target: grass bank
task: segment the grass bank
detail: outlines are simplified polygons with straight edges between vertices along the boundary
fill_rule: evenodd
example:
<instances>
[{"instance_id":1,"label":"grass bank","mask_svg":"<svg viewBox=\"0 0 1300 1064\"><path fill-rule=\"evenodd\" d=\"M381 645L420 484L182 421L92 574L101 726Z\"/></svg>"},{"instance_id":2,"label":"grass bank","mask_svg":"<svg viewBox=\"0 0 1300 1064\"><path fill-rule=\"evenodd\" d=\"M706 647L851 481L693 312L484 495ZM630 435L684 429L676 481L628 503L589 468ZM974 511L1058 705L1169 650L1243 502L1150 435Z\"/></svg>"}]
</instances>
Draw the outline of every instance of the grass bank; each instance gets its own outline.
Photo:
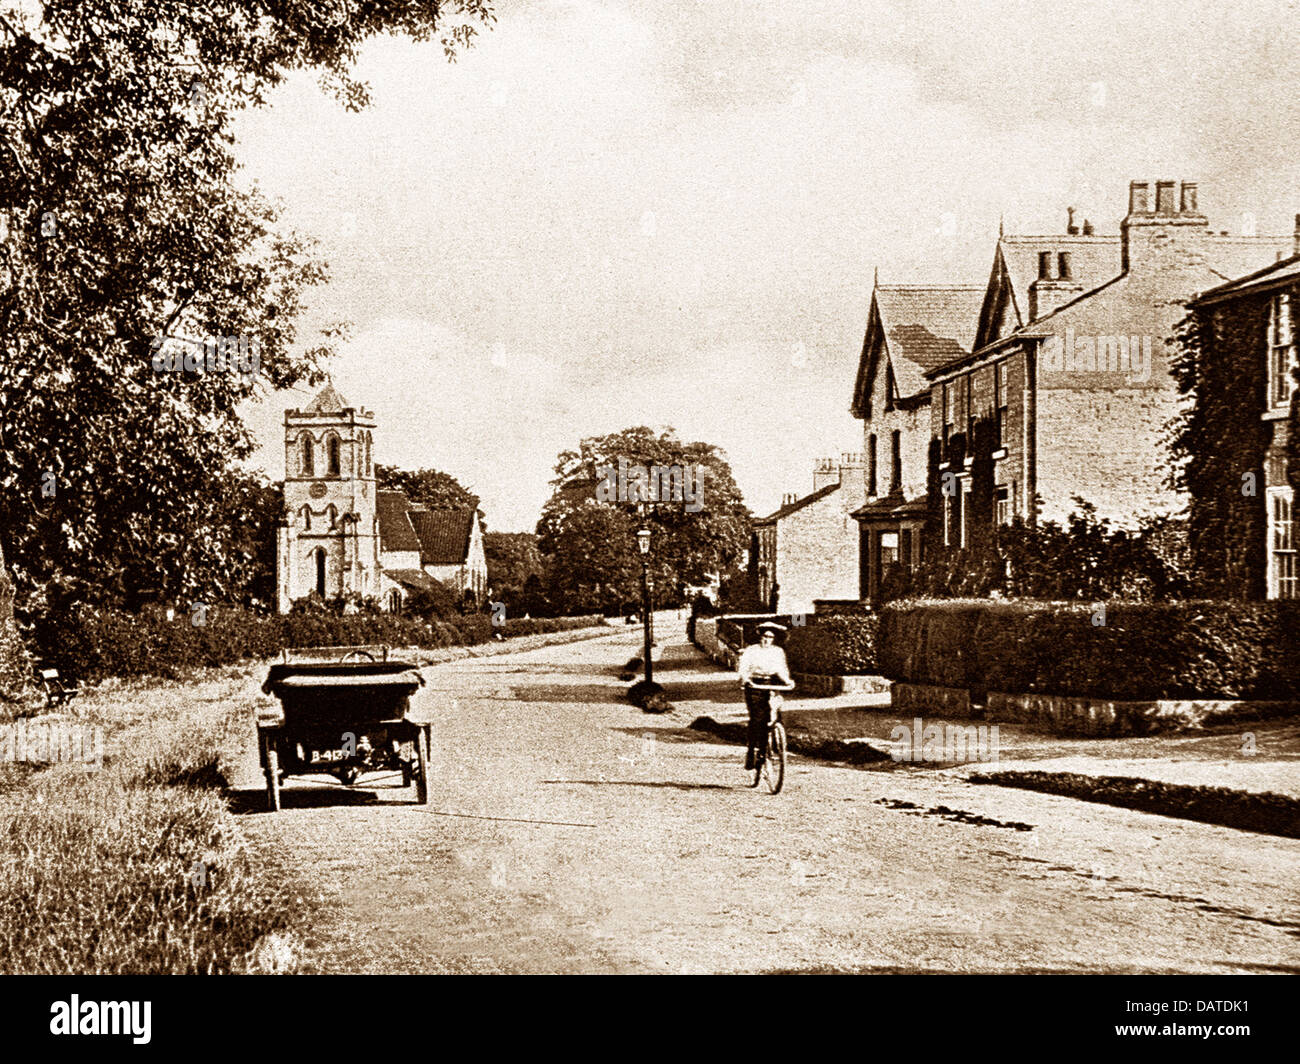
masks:
<instances>
[{"instance_id":1,"label":"grass bank","mask_svg":"<svg viewBox=\"0 0 1300 1064\"><path fill-rule=\"evenodd\" d=\"M103 728L106 753L101 764L5 764L0 771L0 974L180 974L285 971L296 966L292 916L300 900L285 897L248 851L220 789L226 775L226 752L236 731L247 727L251 711L248 677L237 669L223 684L109 685L78 700L75 713L58 717L64 727Z\"/></svg>"}]
</instances>

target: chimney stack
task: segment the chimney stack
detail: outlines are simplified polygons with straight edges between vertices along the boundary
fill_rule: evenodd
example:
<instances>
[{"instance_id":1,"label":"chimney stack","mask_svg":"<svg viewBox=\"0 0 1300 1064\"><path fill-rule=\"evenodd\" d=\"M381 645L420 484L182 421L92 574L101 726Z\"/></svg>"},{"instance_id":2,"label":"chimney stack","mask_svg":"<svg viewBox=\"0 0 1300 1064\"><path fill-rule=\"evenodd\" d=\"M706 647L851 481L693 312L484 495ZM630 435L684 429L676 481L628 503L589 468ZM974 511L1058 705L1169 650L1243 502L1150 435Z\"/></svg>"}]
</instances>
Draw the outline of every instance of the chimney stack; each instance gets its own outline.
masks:
<instances>
[{"instance_id":1,"label":"chimney stack","mask_svg":"<svg viewBox=\"0 0 1300 1064\"><path fill-rule=\"evenodd\" d=\"M838 483L840 479L839 472L832 458L822 458L815 461L813 480L813 492L817 491L832 484Z\"/></svg>"},{"instance_id":2,"label":"chimney stack","mask_svg":"<svg viewBox=\"0 0 1300 1064\"><path fill-rule=\"evenodd\" d=\"M1294 243L1293 250L1295 255L1300 255L1300 213L1296 213L1294 223Z\"/></svg>"},{"instance_id":3,"label":"chimney stack","mask_svg":"<svg viewBox=\"0 0 1300 1064\"><path fill-rule=\"evenodd\" d=\"M1079 235L1079 229L1074 220L1076 209L1072 206L1067 208L1068 221L1067 222L1067 235Z\"/></svg>"},{"instance_id":4,"label":"chimney stack","mask_svg":"<svg viewBox=\"0 0 1300 1064\"><path fill-rule=\"evenodd\" d=\"M1121 224L1121 269L1127 273L1134 265L1166 254L1171 240L1179 240L1187 250L1196 246L1202 232L1208 233L1207 219L1199 212L1197 200L1197 184L1191 181L1181 182L1170 180L1155 181L1155 205L1150 200L1151 184L1145 181L1130 181L1129 212Z\"/></svg>"}]
</instances>

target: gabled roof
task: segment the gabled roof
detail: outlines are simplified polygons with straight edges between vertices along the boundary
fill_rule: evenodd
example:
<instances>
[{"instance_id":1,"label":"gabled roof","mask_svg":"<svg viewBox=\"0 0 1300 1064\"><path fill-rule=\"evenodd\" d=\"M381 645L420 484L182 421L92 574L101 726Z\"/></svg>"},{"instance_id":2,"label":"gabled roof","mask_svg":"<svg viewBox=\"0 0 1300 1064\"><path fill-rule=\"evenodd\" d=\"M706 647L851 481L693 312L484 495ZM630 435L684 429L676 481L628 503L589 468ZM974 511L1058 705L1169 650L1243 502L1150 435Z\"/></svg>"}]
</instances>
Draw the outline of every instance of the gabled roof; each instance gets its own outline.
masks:
<instances>
[{"instance_id":1,"label":"gabled roof","mask_svg":"<svg viewBox=\"0 0 1300 1064\"><path fill-rule=\"evenodd\" d=\"M1235 296L1300 283L1300 253L1208 290L1189 305L1195 306L1219 302Z\"/></svg>"},{"instance_id":2,"label":"gabled roof","mask_svg":"<svg viewBox=\"0 0 1300 1064\"><path fill-rule=\"evenodd\" d=\"M1061 234L1037 236L1001 235L996 246L994 262L978 316L978 329L973 341L973 349L986 346L997 338L995 334L1002 307L1009 308L1013 331L1029 323L1029 289L1038 276L1039 255L1043 252L1069 252L1072 278L1082 294L1101 286L1121 274L1121 237L1111 236Z\"/></svg>"},{"instance_id":3,"label":"gabled roof","mask_svg":"<svg viewBox=\"0 0 1300 1064\"><path fill-rule=\"evenodd\" d=\"M468 509L451 511L433 511L418 509L407 512L418 538L422 565L463 565L468 558L474 524L477 519L476 511Z\"/></svg>"},{"instance_id":4,"label":"gabled roof","mask_svg":"<svg viewBox=\"0 0 1300 1064\"><path fill-rule=\"evenodd\" d=\"M877 285L873 291L872 305L855 385L853 412L861 417L869 401L871 385L878 371L875 354L878 340L883 341L897 397L904 399L927 393L929 387L925 379L926 371L967 354L975 335L983 287L968 285Z\"/></svg>"},{"instance_id":5,"label":"gabled roof","mask_svg":"<svg viewBox=\"0 0 1300 1064\"><path fill-rule=\"evenodd\" d=\"M314 414L339 413L352 408L352 404L347 401L335 388L331 381L316 396L304 412Z\"/></svg>"},{"instance_id":6,"label":"gabled roof","mask_svg":"<svg viewBox=\"0 0 1300 1064\"><path fill-rule=\"evenodd\" d=\"M752 525L765 525L774 523L824 498L839 489L841 485L837 482L826 486L802 498L784 505L767 517L754 520Z\"/></svg>"},{"instance_id":7,"label":"gabled roof","mask_svg":"<svg viewBox=\"0 0 1300 1064\"><path fill-rule=\"evenodd\" d=\"M403 492L381 490L376 492L376 508L379 526L381 551L421 551L421 543L408 516L411 504Z\"/></svg>"}]
</instances>

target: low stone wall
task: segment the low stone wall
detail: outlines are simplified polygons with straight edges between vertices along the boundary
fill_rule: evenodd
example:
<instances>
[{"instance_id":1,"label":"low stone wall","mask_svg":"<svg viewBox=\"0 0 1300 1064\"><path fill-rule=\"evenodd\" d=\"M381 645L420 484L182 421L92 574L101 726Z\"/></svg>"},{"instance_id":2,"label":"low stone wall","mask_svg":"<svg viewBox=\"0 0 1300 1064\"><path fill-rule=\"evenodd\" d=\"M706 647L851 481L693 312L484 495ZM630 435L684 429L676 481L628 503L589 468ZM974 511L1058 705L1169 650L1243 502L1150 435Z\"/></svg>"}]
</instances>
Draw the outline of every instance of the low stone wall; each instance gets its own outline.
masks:
<instances>
[{"instance_id":1,"label":"low stone wall","mask_svg":"<svg viewBox=\"0 0 1300 1064\"><path fill-rule=\"evenodd\" d=\"M891 708L900 715L926 714L968 717L972 715L969 691L963 688L895 682L891 687Z\"/></svg>"},{"instance_id":2,"label":"low stone wall","mask_svg":"<svg viewBox=\"0 0 1300 1064\"><path fill-rule=\"evenodd\" d=\"M896 682L891 687L891 710L899 715L923 715L961 717L978 717L990 721L1014 722L1042 726L1055 735L1113 737L1151 734L1287 716L1300 716L1300 703L1229 700L1172 700L1120 701L1095 698L1039 694L988 693L986 705L973 704L967 689Z\"/></svg>"},{"instance_id":3,"label":"low stone wall","mask_svg":"<svg viewBox=\"0 0 1300 1064\"><path fill-rule=\"evenodd\" d=\"M1118 736L1141 735L1300 714L1300 703L1224 700L1175 700L1121 701L1053 695L989 692L985 719L1046 725L1054 734L1066 736Z\"/></svg>"},{"instance_id":4,"label":"low stone wall","mask_svg":"<svg viewBox=\"0 0 1300 1064\"><path fill-rule=\"evenodd\" d=\"M797 686L796 693L806 697L829 697L841 694L875 694L891 691L891 683L878 676L862 675L827 675L795 672L791 674Z\"/></svg>"}]
</instances>

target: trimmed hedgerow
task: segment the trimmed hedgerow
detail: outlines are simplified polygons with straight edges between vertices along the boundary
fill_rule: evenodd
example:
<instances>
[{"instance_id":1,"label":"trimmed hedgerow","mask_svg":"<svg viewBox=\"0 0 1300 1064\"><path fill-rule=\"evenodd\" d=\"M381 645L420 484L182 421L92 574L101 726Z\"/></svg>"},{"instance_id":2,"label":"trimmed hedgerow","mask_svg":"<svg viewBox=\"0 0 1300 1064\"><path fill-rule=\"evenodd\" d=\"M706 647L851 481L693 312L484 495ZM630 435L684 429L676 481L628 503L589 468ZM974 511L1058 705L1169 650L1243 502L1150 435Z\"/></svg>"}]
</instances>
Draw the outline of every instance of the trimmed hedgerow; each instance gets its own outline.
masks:
<instances>
[{"instance_id":1,"label":"trimmed hedgerow","mask_svg":"<svg viewBox=\"0 0 1300 1064\"><path fill-rule=\"evenodd\" d=\"M877 673L876 650L879 616L873 612L858 615L838 614L818 618L810 625L792 628L787 637L785 647L790 668L795 672L823 675L864 675Z\"/></svg>"},{"instance_id":2,"label":"trimmed hedgerow","mask_svg":"<svg viewBox=\"0 0 1300 1064\"><path fill-rule=\"evenodd\" d=\"M967 688L973 692L1037 693L1125 700L1196 699L1300 700L1300 601L1256 602L1197 601L1172 603L1070 603L954 600L899 602L882 609L878 645L879 673L896 681Z\"/></svg>"},{"instance_id":3,"label":"trimmed hedgerow","mask_svg":"<svg viewBox=\"0 0 1300 1064\"><path fill-rule=\"evenodd\" d=\"M604 623L600 616L509 620L496 627L488 615L474 614L443 621L380 613L337 614L324 611L266 615L235 608L211 607L198 614L179 613L170 621L160 614L133 614L80 604L61 619L46 618L37 623L32 634L44 660L68 678L87 683L106 678L152 675L178 679L192 669L273 657L286 648L388 644L432 648L479 644L490 640L499 630L506 638L576 629Z\"/></svg>"}]
</instances>

